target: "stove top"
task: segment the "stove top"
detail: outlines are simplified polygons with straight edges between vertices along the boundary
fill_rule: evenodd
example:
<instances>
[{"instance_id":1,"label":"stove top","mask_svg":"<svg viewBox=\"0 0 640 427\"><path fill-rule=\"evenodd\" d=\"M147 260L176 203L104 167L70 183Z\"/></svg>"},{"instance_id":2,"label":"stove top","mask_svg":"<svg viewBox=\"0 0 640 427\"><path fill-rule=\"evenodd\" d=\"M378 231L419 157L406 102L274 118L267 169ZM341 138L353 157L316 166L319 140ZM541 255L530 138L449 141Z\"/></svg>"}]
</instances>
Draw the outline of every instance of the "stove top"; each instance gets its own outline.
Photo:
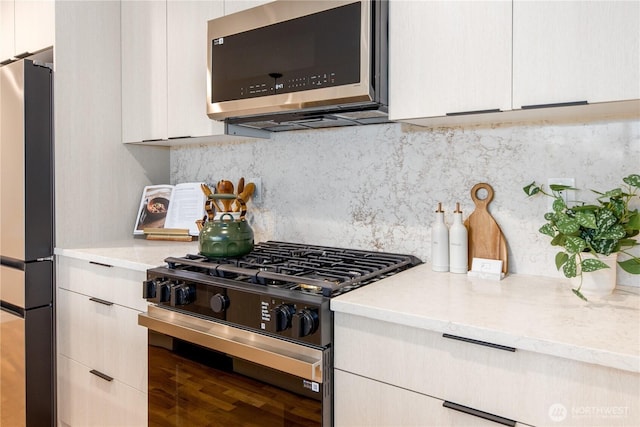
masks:
<instances>
[{"instance_id":1,"label":"stove top","mask_svg":"<svg viewBox=\"0 0 640 427\"><path fill-rule=\"evenodd\" d=\"M408 255L273 241L257 243L252 252L240 258L211 259L198 255L166 258L166 265L147 270L147 279L143 284L143 297L158 307L183 313L307 345L327 347L331 344L333 317L330 308L330 298L393 275L421 263L418 258Z\"/></svg>"},{"instance_id":2,"label":"stove top","mask_svg":"<svg viewBox=\"0 0 640 427\"><path fill-rule=\"evenodd\" d=\"M168 268L178 275L180 271L198 272L214 278L218 277L240 282L273 287L332 297L384 278L421 263L415 256L370 251L274 241L267 241L256 244L252 252L242 257L236 258L209 259L203 256L187 254L183 257L172 257L165 259Z\"/></svg>"}]
</instances>

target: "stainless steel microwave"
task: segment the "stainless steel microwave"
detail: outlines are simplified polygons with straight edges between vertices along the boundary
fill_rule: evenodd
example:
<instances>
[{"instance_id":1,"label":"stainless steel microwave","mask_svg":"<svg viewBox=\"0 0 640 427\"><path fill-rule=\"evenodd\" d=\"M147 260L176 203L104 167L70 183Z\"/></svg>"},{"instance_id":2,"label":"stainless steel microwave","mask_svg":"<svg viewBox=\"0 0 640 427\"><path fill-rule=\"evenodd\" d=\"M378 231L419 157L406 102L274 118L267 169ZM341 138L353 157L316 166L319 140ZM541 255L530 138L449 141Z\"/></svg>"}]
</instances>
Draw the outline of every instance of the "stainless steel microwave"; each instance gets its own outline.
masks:
<instances>
[{"instance_id":1,"label":"stainless steel microwave","mask_svg":"<svg viewBox=\"0 0 640 427\"><path fill-rule=\"evenodd\" d=\"M288 119L316 117L323 114L358 112L383 109L386 117L387 91L387 2L375 0L278 0L257 7L208 21L208 74L207 113L210 118L218 120L233 119L237 122L251 122L283 113Z\"/></svg>"}]
</instances>

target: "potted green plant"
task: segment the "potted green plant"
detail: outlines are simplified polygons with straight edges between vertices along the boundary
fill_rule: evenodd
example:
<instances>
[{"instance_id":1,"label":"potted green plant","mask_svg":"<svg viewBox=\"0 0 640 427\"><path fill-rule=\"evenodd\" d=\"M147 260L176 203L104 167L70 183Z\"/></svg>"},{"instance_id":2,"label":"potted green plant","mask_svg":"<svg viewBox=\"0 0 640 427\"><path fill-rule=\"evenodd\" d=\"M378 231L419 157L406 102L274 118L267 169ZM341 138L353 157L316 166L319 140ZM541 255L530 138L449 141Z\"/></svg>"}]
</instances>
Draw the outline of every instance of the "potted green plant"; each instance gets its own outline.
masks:
<instances>
[{"instance_id":1,"label":"potted green plant","mask_svg":"<svg viewBox=\"0 0 640 427\"><path fill-rule=\"evenodd\" d=\"M640 183L640 175L632 174L622 179L626 186L603 192L591 190L596 195L594 204L579 202L568 207L560 192L577 189L563 185L550 185L550 193L534 182L524 187L524 192L529 196L540 194L554 198L552 212L545 213L544 218L547 222L538 230L551 238L551 245L559 247L560 251L556 254L555 263L558 270L562 269L566 278L579 277L579 285L571 290L584 301L588 300L581 291L583 283L583 273L593 272L610 267L601 258L613 254L625 253L629 258L618 263L623 270L631 274L640 274L640 259L627 250L639 244L634 237L640 233L640 214L637 209L630 209L630 202L639 195ZM590 258L587 254L596 256Z\"/></svg>"}]
</instances>

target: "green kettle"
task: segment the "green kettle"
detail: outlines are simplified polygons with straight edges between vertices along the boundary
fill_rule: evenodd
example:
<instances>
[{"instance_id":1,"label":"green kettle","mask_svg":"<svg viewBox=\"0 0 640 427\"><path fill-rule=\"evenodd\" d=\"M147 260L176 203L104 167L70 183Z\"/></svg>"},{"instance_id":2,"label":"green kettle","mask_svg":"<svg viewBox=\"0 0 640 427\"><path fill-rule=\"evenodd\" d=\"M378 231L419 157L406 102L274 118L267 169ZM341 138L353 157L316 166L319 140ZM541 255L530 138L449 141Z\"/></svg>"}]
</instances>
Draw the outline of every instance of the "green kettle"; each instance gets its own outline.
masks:
<instances>
[{"instance_id":1,"label":"green kettle","mask_svg":"<svg viewBox=\"0 0 640 427\"><path fill-rule=\"evenodd\" d=\"M252 229L246 220L246 203L240 198L232 194L210 194L206 203L207 221L198 221L199 233L199 253L209 258L215 258L238 257L248 254L254 248L254 234ZM214 219L215 206L217 206L216 200L236 200L240 208L240 216L236 219L231 213L225 212L218 219Z\"/></svg>"}]
</instances>

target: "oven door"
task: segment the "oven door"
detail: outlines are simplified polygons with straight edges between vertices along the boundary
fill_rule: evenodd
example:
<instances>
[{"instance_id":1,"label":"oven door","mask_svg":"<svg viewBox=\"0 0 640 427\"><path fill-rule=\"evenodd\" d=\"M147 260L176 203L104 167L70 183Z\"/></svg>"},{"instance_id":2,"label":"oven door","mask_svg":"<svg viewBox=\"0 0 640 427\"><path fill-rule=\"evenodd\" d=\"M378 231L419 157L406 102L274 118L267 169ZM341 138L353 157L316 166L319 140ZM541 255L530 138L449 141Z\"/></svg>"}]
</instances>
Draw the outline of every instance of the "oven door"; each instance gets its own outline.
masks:
<instances>
[{"instance_id":1,"label":"oven door","mask_svg":"<svg viewBox=\"0 0 640 427\"><path fill-rule=\"evenodd\" d=\"M256 426L332 426L331 352L329 348L318 348L301 345L193 316L149 305L148 313L139 314L138 323L149 329L148 413L149 425Z\"/></svg>"}]
</instances>

